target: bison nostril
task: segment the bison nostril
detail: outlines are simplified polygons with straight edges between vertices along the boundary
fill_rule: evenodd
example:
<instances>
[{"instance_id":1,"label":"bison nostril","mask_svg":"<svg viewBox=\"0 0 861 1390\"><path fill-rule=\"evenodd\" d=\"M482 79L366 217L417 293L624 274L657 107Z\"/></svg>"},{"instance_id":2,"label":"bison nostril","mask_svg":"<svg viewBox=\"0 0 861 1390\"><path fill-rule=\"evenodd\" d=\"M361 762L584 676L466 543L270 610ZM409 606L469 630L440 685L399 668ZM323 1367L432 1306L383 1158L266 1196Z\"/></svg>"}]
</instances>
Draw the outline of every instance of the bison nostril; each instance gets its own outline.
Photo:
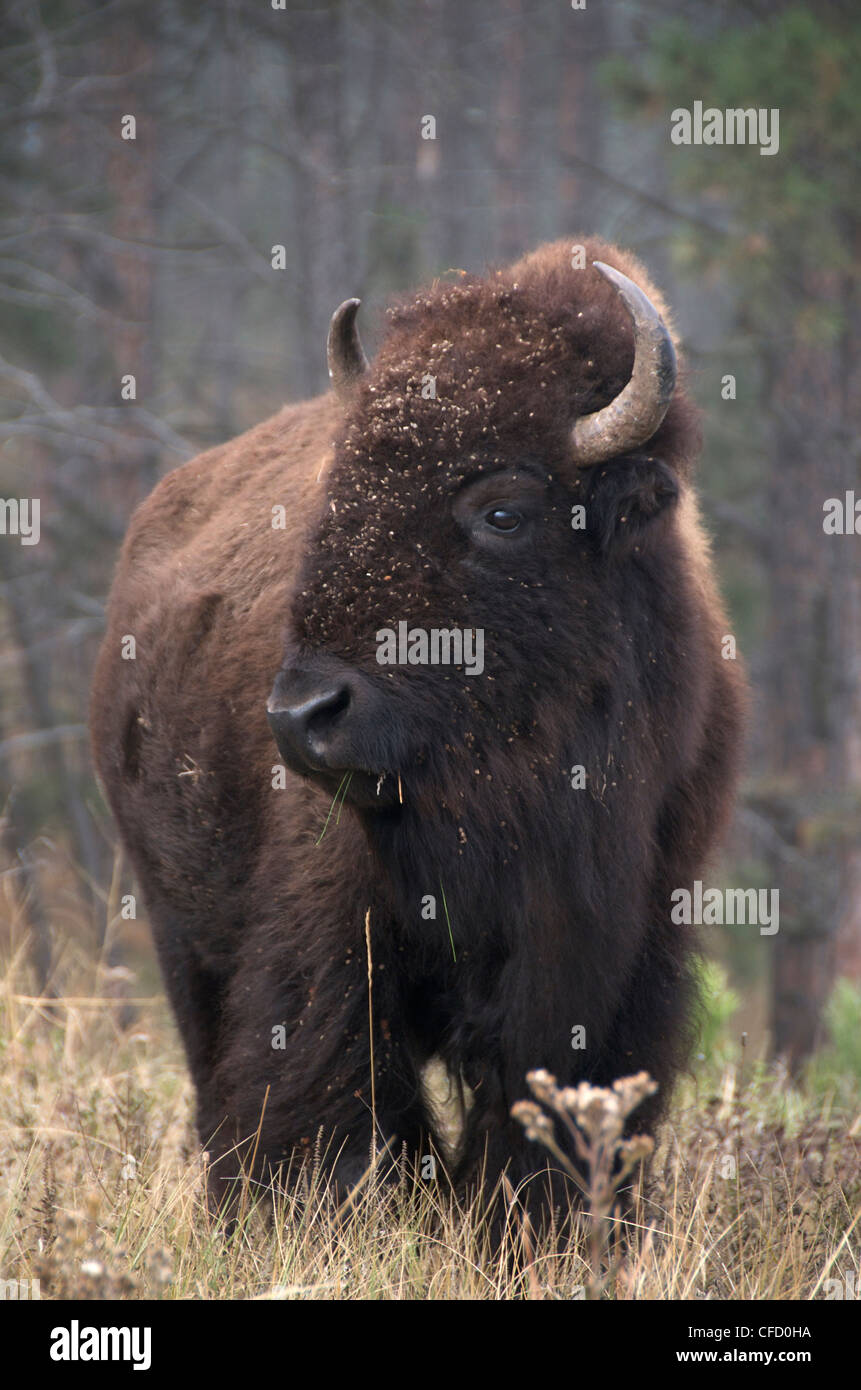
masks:
<instances>
[{"instance_id":1,"label":"bison nostril","mask_svg":"<svg viewBox=\"0 0 861 1390\"><path fill-rule=\"evenodd\" d=\"M303 720L308 734L313 739L324 739L340 715L348 709L350 702L350 691L345 685L337 690L327 692L290 711L291 717Z\"/></svg>"},{"instance_id":2,"label":"bison nostril","mask_svg":"<svg viewBox=\"0 0 861 1390\"><path fill-rule=\"evenodd\" d=\"M275 708L269 707L269 721L279 747L286 761L297 770L310 770L324 768L328 765L336 730L340 730L352 702L349 684L342 683L308 695L290 704L275 696Z\"/></svg>"}]
</instances>

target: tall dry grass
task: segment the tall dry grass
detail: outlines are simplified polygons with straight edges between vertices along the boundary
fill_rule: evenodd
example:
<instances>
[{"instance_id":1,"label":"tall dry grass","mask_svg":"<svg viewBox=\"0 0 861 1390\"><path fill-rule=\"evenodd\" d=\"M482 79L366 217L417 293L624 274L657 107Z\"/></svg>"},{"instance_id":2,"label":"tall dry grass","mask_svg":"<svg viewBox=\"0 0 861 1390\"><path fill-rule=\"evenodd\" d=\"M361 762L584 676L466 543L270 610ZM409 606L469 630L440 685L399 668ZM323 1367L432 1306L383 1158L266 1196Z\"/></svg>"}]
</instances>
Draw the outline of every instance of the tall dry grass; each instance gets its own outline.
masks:
<instances>
[{"instance_id":1,"label":"tall dry grass","mask_svg":"<svg viewBox=\"0 0 861 1390\"><path fill-rule=\"evenodd\" d=\"M23 940L3 960L0 988L0 1280L38 1281L41 1298L571 1299L589 1295L620 1299L809 1299L829 1295L831 1278L861 1285L861 1128L858 1078L834 1075L794 1086L779 1067L717 1055L697 1061L694 1073L682 1082L633 1208L619 1224L593 1184L591 1225L588 1211L567 1254L539 1241L513 1212L507 1244L500 1258L492 1257L481 1210L457 1202L440 1175L429 1182L403 1171L401 1182L384 1190L371 1174L348 1219L335 1220L322 1175L312 1164L293 1197L284 1200L273 1224L250 1200L235 1238L226 1241L208 1223L201 1192L201 1163L192 1126L193 1098L182 1054L163 996L153 991L118 1001L116 971L70 944L63 955L62 998L48 1001L34 996ZM122 1026L132 1005L137 1015L132 1027Z\"/></svg>"}]
</instances>

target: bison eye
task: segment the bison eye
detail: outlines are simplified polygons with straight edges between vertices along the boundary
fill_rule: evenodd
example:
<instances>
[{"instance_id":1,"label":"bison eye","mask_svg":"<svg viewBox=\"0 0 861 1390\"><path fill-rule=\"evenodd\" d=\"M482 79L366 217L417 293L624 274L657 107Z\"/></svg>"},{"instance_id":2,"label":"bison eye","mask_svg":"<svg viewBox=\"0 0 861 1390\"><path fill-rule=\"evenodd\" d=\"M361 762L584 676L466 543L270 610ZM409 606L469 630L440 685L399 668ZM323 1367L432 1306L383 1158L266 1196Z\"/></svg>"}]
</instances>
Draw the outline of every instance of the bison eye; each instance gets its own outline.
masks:
<instances>
[{"instance_id":1,"label":"bison eye","mask_svg":"<svg viewBox=\"0 0 861 1390\"><path fill-rule=\"evenodd\" d=\"M496 507L485 514L485 522L495 530L508 533L517 530L521 524L522 518L518 512L501 507Z\"/></svg>"}]
</instances>

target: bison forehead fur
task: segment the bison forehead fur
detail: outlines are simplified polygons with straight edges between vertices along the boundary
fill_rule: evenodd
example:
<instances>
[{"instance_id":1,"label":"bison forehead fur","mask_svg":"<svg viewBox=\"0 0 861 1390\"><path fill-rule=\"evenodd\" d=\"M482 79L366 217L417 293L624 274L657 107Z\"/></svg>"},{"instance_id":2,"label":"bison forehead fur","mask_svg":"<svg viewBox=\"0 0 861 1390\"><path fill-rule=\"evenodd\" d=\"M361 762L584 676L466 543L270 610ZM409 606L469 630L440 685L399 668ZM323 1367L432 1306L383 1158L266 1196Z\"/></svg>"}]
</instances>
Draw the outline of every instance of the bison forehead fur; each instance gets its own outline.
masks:
<instances>
[{"instance_id":1,"label":"bison forehead fur","mask_svg":"<svg viewBox=\"0 0 861 1390\"><path fill-rule=\"evenodd\" d=\"M239 439L208 452L167 476L133 517L116 578L92 696L95 760L149 908L156 945L197 1088L199 1133L214 1159L213 1201L223 1198L253 1136L254 1172L262 1177L325 1134L334 1181L348 1188L365 1166L371 1138L367 946L372 952L376 1131L419 1154L434 1138L434 1116L423 1095L420 1069L435 1053L475 1091L456 1162L458 1180L535 1174L541 1162L509 1115L530 1067L547 1067L566 1083L650 1070L661 1090L637 1124L654 1124L685 1052L690 1010L689 941L670 921L670 893L699 874L729 812L741 744L743 677L719 650L725 623L690 483L698 432L695 412L678 386L660 425L641 446L584 469L571 452L572 425L618 398L633 370L632 324L614 288L594 270L572 270L569 243L557 243L488 278L446 281L395 306L374 365L343 393L288 408ZM377 633L399 626L483 632L484 671L452 665L379 665ZM610 246L587 241L587 256L622 270L667 318L640 265ZM515 516L515 535L487 530L486 516ZM574 1026L585 1028L585 1048L571 1050ZM124 637L135 637L135 660L122 659ZM335 794L344 802L320 839ZM583 504L586 526L572 527L572 509ZM572 787L572 766L586 770L583 788Z\"/></svg>"}]
</instances>

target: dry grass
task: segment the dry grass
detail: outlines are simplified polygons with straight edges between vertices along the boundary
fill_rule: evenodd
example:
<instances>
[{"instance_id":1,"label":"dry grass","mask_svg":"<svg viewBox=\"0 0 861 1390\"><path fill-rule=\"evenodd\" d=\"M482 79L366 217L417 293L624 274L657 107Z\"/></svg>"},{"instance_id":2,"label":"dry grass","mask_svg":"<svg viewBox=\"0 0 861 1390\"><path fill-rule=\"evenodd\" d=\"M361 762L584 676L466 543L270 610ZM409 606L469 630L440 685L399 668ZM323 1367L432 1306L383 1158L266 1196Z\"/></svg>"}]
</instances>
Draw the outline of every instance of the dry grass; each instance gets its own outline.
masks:
<instances>
[{"instance_id":1,"label":"dry grass","mask_svg":"<svg viewBox=\"0 0 861 1390\"><path fill-rule=\"evenodd\" d=\"M139 1001L135 1025L125 1030L103 971L84 959L66 966L65 997L56 1004L33 999L21 948L3 969L0 1096L0 1280L39 1280L42 1298L570 1299L590 1288L615 1299L801 1299L825 1296L827 1279L857 1275L861 1245L861 1130L856 1077L838 1087L795 1089L775 1067L703 1061L681 1086L652 1163L650 1176L619 1241L595 1243L587 1222L573 1249L563 1257L528 1240L514 1221L506 1259L491 1260L477 1209L460 1209L442 1183L409 1179L384 1193L370 1180L347 1224L333 1221L319 1173L310 1172L300 1194L285 1205L273 1227L252 1207L237 1237L225 1242L209 1227L201 1200L201 1171L192 1125L192 1093L165 1001L158 995Z\"/></svg>"}]
</instances>

